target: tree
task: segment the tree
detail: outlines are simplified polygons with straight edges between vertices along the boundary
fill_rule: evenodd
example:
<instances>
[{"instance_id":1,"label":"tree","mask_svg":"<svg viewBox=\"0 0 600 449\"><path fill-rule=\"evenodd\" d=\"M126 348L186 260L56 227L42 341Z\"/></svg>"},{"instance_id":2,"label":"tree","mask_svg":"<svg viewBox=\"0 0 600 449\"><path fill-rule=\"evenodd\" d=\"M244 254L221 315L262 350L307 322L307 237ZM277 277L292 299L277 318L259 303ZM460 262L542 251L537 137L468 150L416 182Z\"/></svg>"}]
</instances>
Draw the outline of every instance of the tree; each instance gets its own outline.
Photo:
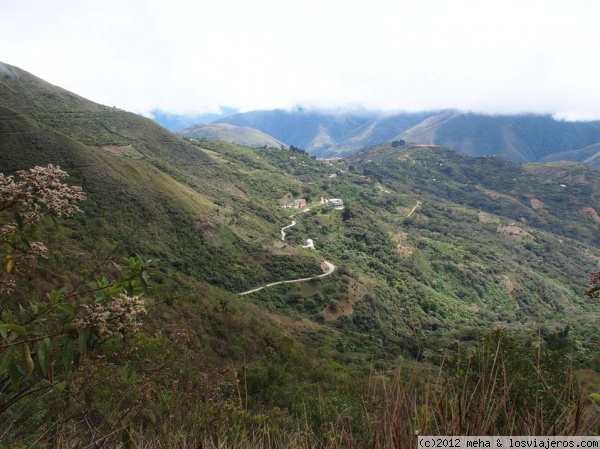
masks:
<instances>
[{"instance_id":1,"label":"tree","mask_svg":"<svg viewBox=\"0 0 600 449\"><path fill-rule=\"evenodd\" d=\"M91 270L91 274L70 289L66 287L48 292L45 298L32 298L22 287L26 275L31 274L38 259L46 257L48 250L44 242L35 240L37 225L44 216L65 217L82 212L78 204L86 199L83 190L76 186L70 186L62 181L69 175L55 165L17 171L15 176L0 174L0 260L3 268L0 274L0 414L27 396L61 383L69 384L73 370L77 370L81 358L99 344L111 338L125 335L138 329L140 325L140 318L146 311L141 297L146 290L148 263L131 257L121 266L115 266L116 277L93 279L99 267Z\"/></svg>"},{"instance_id":2,"label":"tree","mask_svg":"<svg viewBox=\"0 0 600 449\"><path fill-rule=\"evenodd\" d=\"M346 221L352 218L353 215L350 210L348 203L346 203L344 209L342 213L342 220L345 221Z\"/></svg>"}]
</instances>

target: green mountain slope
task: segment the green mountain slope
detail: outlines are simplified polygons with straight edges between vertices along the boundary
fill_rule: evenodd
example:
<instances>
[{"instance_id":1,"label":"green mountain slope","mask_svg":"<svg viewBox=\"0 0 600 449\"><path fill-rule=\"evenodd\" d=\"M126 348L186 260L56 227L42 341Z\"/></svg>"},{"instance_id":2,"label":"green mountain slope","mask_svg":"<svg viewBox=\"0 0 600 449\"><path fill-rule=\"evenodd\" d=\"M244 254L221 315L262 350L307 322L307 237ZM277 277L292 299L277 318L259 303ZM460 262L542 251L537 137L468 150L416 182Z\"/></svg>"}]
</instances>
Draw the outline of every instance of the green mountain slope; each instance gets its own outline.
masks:
<instances>
[{"instance_id":1,"label":"green mountain slope","mask_svg":"<svg viewBox=\"0 0 600 449\"><path fill-rule=\"evenodd\" d=\"M216 140L221 140L245 146L254 147L272 147L279 148L285 145L280 141L256 129L232 125L225 123L215 123L211 124L205 124L195 125L176 132L179 136L190 139L202 138Z\"/></svg>"},{"instance_id":2,"label":"green mountain slope","mask_svg":"<svg viewBox=\"0 0 600 449\"><path fill-rule=\"evenodd\" d=\"M594 144L581 149L572 150L563 152L559 152L551 154L542 159L542 161L566 161L581 162L596 168L600 168L600 144Z\"/></svg>"},{"instance_id":3,"label":"green mountain slope","mask_svg":"<svg viewBox=\"0 0 600 449\"><path fill-rule=\"evenodd\" d=\"M521 166L495 158L469 158L444 149L414 147L409 150L385 145L361 151L347 165L329 166L300 153L278 150L261 151L207 140L186 143L146 119L93 104L18 71L19 77L4 77L2 98L6 98L1 165L8 171L35 163L61 163L90 192L84 221L91 237L107 249L139 222L147 220L148 232L133 238L127 248L159 258L186 275L238 292L266 282L314 274L323 258L345 268L338 274L311 287L287 285L256 293L252 299L303 319L332 319L331 325L344 327L343 340L351 335L368 335L368 350L353 352L349 360L376 353L384 360L388 351L418 355L424 346L439 345L454 326L470 323L481 329L493 322L528 320L541 290L552 292L540 307L545 314L575 314L587 309L579 294L596 262L598 193L596 184L543 179ZM298 196L310 199L340 197L348 202L346 215L321 207L308 213L289 234L289 245L280 241L279 228L289 223L288 213L279 206ZM411 320L436 329L429 343L422 343L424 336L411 330ZM315 240L317 252L301 249L306 237ZM108 226L106 218L122 211L118 226ZM586 246L593 249L580 261L575 255ZM352 288L372 292L366 296L351 293ZM367 311L371 306L380 311L377 319ZM77 109L80 116L59 112ZM372 343L375 337L383 342L377 349ZM584 179L594 179L596 172L591 170ZM495 295L502 306L488 302ZM29 92L19 96L19 88Z\"/></svg>"},{"instance_id":4,"label":"green mountain slope","mask_svg":"<svg viewBox=\"0 0 600 449\"><path fill-rule=\"evenodd\" d=\"M217 121L219 123L227 123L255 128L275 137L288 145L293 145L320 157L330 157L347 155L361 148L391 140L399 133L417 124L433 114L429 112L388 114L382 114L378 112L362 111L333 112L309 110L298 108L293 110L254 111L227 116Z\"/></svg>"},{"instance_id":5,"label":"green mountain slope","mask_svg":"<svg viewBox=\"0 0 600 449\"><path fill-rule=\"evenodd\" d=\"M412 142L445 146L470 155L477 156L495 155L519 162L531 162L539 160L554 152L577 149L600 141L600 122L571 122L557 121L549 116L537 115L487 116L479 114L468 114L449 111L433 117L402 133L398 137Z\"/></svg>"},{"instance_id":6,"label":"green mountain slope","mask_svg":"<svg viewBox=\"0 0 600 449\"><path fill-rule=\"evenodd\" d=\"M262 235L276 233L280 218L271 211L271 206L262 195L262 189L250 175L255 169L247 166L241 155L243 167L238 167L239 161L228 162L210 152L189 144L145 118L95 104L46 83L13 67L14 76L0 79L0 95L3 112L0 166L8 172L38 164L57 163L81 182L90 197L85 206L87 225L93 230L92 238L113 243L130 232L133 227L146 221L155 234L140 236L130 244L142 251L168 261L178 268L203 280L219 283L236 291L270 278L268 272L260 266L258 254L264 254L265 261L271 257L261 249ZM288 190L288 186L298 184L271 173L272 189L280 189L282 197ZM106 234L105 226L97 225L117 213L119 224ZM231 266L240 267L233 281L228 272ZM237 222L242 222L247 226L237 226Z\"/></svg>"},{"instance_id":7,"label":"green mountain slope","mask_svg":"<svg viewBox=\"0 0 600 449\"><path fill-rule=\"evenodd\" d=\"M594 367L599 335L598 306L582 297L589 276L600 264L600 172L582 164L544 163L521 165L496 157L474 158L440 147L383 144L360 150L350 159L329 165L297 150L259 149L203 139L187 142L144 118L89 102L10 66L0 78L0 172L9 173L38 164L60 164L87 193L83 215L65 221L60 229L44 222L39 233L52 242L49 258L10 302L18 314L17 299L44 298L48 289L82 280L99 260L139 254L158 260L146 303L152 307L141 334L122 341L108 342L87 364L93 368L89 377L83 367L71 385L72 408L62 406L63 387L34 396L5 421L13 441L35 442L55 414L62 416L60 426L92 443L95 433L121 438L128 425L153 441L175 441L182 435L247 438L259 431L296 433L299 423L311 436L340 419L356 432L356 448L370 443L370 424L358 424L366 382L373 366L384 374L406 359L436 364L463 347L476 347L478 336L497 326L509 329L525 341L542 336L544 346L566 332L578 367ZM323 259L338 267L332 275L307 282L276 285L244 296L235 294L275 281L305 278L321 272ZM280 207L298 198L306 199L311 209L303 212ZM322 200L341 197L345 209L329 208ZM370 136L365 124L348 119L345 124ZM295 221L282 241L280 229ZM35 419L25 419L35 404ZM316 249L305 248L311 238Z\"/></svg>"},{"instance_id":8,"label":"green mountain slope","mask_svg":"<svg viewBox=\"0 0 600 449\"><path fill-rule=\"evenodd\" d=\"M222 118L219 122L256 128L273 136L285 143L305 149L311 154L325 157L349 155L361 148L389 141L400 140L421 144L445 146L472 156L487 156L494 155L518 162L532 162L541 160L554 153L577 150L600 142L600 122L570 122L554 120L551 116L530 114L514 115L483 115L452 110L409 113L396 113L384 114L366 111L338 113L299 109L290 111L255 111L237 114Z\"/></svg>"}]
</instances>

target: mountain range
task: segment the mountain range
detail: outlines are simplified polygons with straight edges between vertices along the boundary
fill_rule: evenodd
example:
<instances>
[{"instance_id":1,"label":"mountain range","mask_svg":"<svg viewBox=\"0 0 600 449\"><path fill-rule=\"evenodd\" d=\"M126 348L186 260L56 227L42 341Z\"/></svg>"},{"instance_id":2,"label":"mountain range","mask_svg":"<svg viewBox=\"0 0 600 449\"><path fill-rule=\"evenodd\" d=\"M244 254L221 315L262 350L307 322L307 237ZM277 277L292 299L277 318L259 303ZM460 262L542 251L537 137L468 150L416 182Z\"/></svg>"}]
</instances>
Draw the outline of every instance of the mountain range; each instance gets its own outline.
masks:
<instances>
[{"instance_id":1,"label":"mountain range","mask_svg":"<svg viewBox=\"0 0 600 449\"><path fill-rule=\"evenodd\" d=\"M293 145L319 157L346 156L362 148L396 140L404 140L412 143L445 146L472 156L484 156L495 155L519 162L530 162L561 159L582 162L598 167L598 153L593 145L600 143L600 122L570 122L555 120L549 115L522 114L518 115L485 115L452 110L409 113L341 112L328 112L298 108L291 110L256 111L234 114L219 119L214 123L226 123L242 127L254 128L274 137L287 145ZM193 128L186 128L177 133L182 136L191 137L194 133Z\"/></svg>"},{"instance_id":2,"label":"mountain range","mask_svg":"<svg viewBox=\"0 0 600 449\"><path fill-rule=\"evenodd\" d=\"M144 117L91 102L11 65L0 66L0 173L11 173L37 165L58 164L70 174L69 183L81 186L87 194L82 216L39 225L39 238L48 241L48 256L14 294L0 298L0 321L18 319L31 302L48 298L47 292L90 279L90 271L108 276L116 268L109 262L136 254L156 260L146 297L148 314L139 333L124 340L104 342L71 378L57 364L53 379L22 364L21 351L14 364L33 384L57 387L33 392L28 403L0 418L0 434L31 445L48 436L50 422L90 445L98 435L108 435L104 442L116 446L135 430L148 441L206 434L215 441L239 430L239 441L258 434L296 435L300 426L313 436L347 416L359 447L367 447L381 402L368 406L360 400L374 397L370 382L373 377L390 378L399 366L414 370L421 381L464 348L476 349L480 336L499 326L526 342L539 339L537 351L558 343L572 351L572 361L580 368L597 368L600 309L581 294L600 262L600 172L594 168L597 124L557 122L548 117L524 116L508 119L447 111L382 117L370 113L334 114L302 110L245 113L218 120L217 131L251 127L278 138L274 146L255 148L199 136L188 141ZM443 130L478 130L481 143L500 133L507 142L529 144L485 150L487 157L473 157L431 143L447 137ZM19 392L12 396L10 373L1 378L0 404L19 403ZM315 155L345 154L342 161L320 161L296 147L312 148ZM553 155L550 147L566 151L573 161L538 161ZM330 149L354 136L353 151ZM325 199L342 199L344 210L329 207ZM38 339L30 344L36 360L42 357ZM336 270L326 277L311 279L333 265ZM526 165L499 156L537 160ZM452 137L472 149L479 145ZM296 200L307 209L289 208Z\"/></svg>"},{"instance_id":3,"label":"mountain range","mask_svg":"<svg viewBox=\"0 0 600 449\"><path fill-rule=\"evenodd\" d=\"M315 289L320 295L294 312L313 317L327 310L328 295L354 310L353 320L367 319L367 305L381 311L381 318L362 329L396 346L400 341L389 333L404 326L406 343L415 340L397 307L417 292L421 292L412 315L436 323L436 339L446 340L444 330L467 317L478 326L506 315L508 305L526 316L539 289L551 292L544 310L576 311L585 306L574 297L586 282L581 274L592 270L600 242L598 235L599 173L578 163L547 162L524 166L496 157L472 158L438 146L381 144L358 150L339 166L316 161L304 153L277 148L253 149L202 138L187 142L144 117L96 104L9 65L0 78L1 136L0 166L5 173L37 164L61 164L87 191L85 226L97 248L107 248L141 221L148 221L146 232L133 236L126 246L162 260L167 268L234 293L287 276L302 276L317 272L323 257L344 268L345 274ZM278 229L289 223L288 212L280 207L295 198L304 198L310 203L320 198L344 198L346 214L325 209L307 214L282 245ZM340 131L366 126L369 115L336 117L304 111L296 111L302 118L295 132L327 125ZM425 120L414 114L377 121L395 127L401 122L410 129L426 128L423 123L470 119L467 115L446 112ZM371 302L354 303L346 289L355 284L369 287ZM278 301L279 295L306 294L286 288L287 293L259 292L254 296L265 302ZM318 251L301 250L301 234L314 240ZM438 314L423 315L423 298L428 298L426 309L437 303ZM506 308L484 302L491 291ZM294 114L279 110L276 116L293 123ZM287 301L279 305L286 314L298 306ZM502 287L508 278L518 295L514 296ZM267 112L237 116L266 120ZM594 249L576 261L582 246ZM528 118L535 122L552 123L551 118ZM119 214L119 221L109 225L108 218ZM217 125L219 129L231 129L231 125ZM332 282L340 292L329 291Z\"/></svg>"}]
</instances>

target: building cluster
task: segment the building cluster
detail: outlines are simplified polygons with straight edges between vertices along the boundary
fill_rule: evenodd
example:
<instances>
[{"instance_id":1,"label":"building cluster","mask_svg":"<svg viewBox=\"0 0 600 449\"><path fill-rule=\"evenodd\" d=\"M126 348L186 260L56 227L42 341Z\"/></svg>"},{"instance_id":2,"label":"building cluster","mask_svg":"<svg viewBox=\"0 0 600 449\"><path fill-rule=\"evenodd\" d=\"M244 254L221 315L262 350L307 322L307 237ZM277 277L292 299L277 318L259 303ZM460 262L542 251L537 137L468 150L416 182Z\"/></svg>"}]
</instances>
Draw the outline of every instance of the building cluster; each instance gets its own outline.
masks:
<instances>
[{"instance_id":1,"label":"building cluster","mask_svg":"<svg viewBox=\"0 0 600 449\"><path fill-rule=\"evenodd\" d=\"M296 208L296 209L300 208L305 207L307 203L306 199L296 199L291 202L283 206L285 208Z\"/></svg>"}]
</instances>

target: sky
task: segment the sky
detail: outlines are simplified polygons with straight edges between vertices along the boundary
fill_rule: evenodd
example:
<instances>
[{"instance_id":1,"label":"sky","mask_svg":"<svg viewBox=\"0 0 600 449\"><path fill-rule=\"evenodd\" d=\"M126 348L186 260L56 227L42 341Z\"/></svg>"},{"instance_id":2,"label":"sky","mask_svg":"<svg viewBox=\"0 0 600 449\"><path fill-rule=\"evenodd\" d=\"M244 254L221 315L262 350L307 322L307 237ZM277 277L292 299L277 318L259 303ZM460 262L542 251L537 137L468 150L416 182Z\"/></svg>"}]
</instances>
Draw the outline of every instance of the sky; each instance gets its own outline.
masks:
<instances>
[{"instance_id":1,"label":"sky","mask_svg":"<svg viewBox=\"0 0 600 449\"><path fill-rule=\"evenodd\" d=\"M448 108L494 114L549 113L562 120L600 120L600 62L598 47L600 40L600 1L592 0L255 0L0 0L0 61L14 65L45 80L96 102L143 114L157 109L176 114L216 112L225 105L243 111L297 106L344 110L358 107L384 111L419 111Z\"/></svg>"}]
</instances>

